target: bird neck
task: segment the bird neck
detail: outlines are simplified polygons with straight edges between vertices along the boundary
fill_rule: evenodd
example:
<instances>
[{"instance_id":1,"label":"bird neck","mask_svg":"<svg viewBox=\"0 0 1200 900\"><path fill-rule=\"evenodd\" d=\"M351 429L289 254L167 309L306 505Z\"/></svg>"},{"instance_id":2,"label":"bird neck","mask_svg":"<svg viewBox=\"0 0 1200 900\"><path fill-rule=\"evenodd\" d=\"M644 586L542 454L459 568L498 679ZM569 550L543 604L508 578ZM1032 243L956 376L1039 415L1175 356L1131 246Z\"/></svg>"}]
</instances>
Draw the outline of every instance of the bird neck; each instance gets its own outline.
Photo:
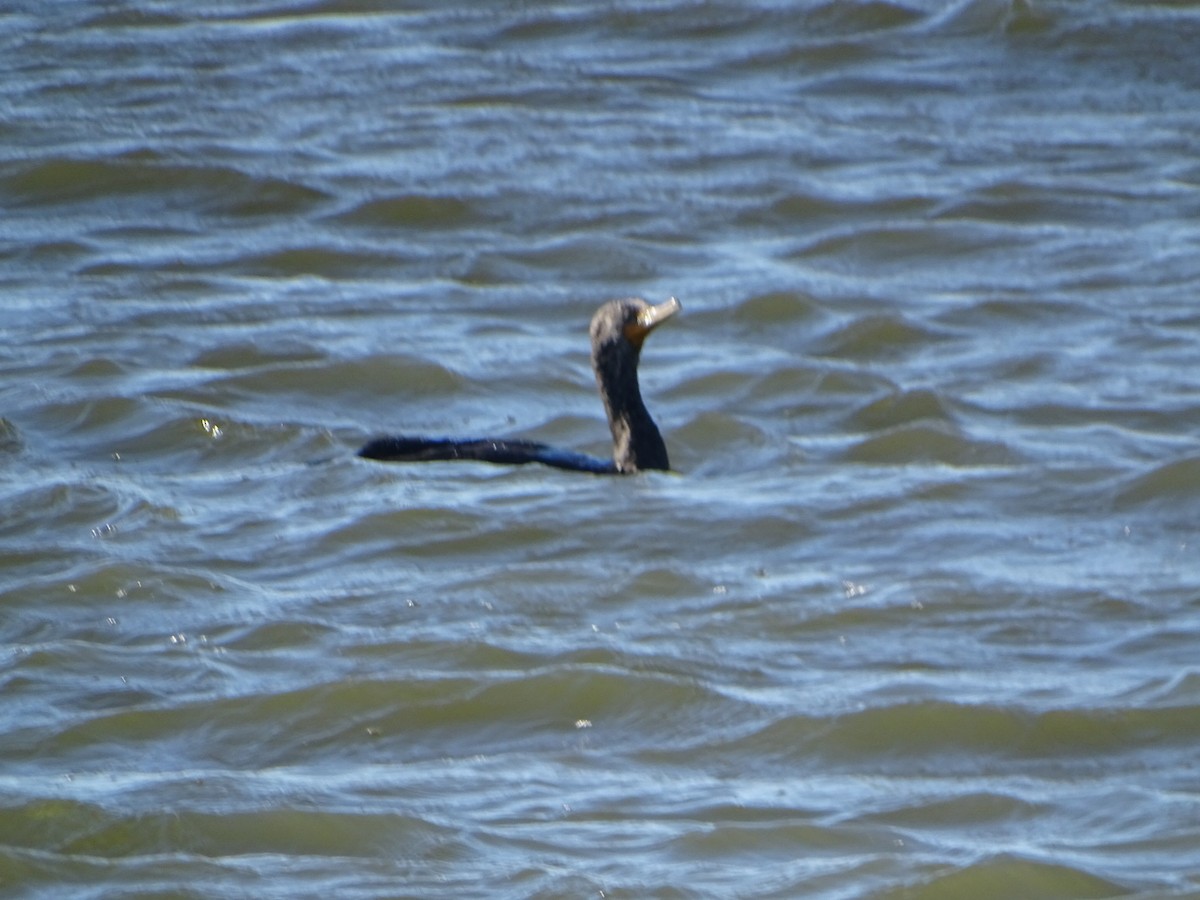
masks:
<instances>
[{"instance_id":1,"label":"bird neck","mask_svg":"<svg viewBox=\"0 0 1200 900\"><path fill-rule=\"evenodd\" d=\"M665 444L655 423L647 410L641 397L637 374L638 354L630 352L618 352L606 357L598 357L595 361L596 375L612 434L614 463L620 472L632 472L651 469L667 470L669 465Z\"/></svg>"}]
</instances>

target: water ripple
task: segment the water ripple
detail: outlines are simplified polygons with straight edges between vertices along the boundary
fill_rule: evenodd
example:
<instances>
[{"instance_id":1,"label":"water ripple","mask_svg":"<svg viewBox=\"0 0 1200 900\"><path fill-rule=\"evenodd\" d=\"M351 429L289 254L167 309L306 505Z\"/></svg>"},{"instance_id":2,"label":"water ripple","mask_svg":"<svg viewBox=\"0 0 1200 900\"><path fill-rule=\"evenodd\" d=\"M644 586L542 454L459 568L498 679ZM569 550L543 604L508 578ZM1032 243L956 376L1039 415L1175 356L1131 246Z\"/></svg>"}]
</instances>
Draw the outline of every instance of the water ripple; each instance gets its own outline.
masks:
<instances>
[{"instance_id":1,"label":"water ripple","mask_svg":"<svg viewBox=\"0 0 1200 900\"><path fill-rule=\"evenodd\" d=\"M166 894L383 896L1191 896L1197 727L1197 324L1196 14L1185 5L1013 0L491 5L162 1L134 11L15 2L0 21L0 328L0 689L0 882L23 896ZM610 439L588 361L587 319L605 298L680 296L686 311L644 346L641 385L677 471L616 480L479 464L381 465L353 454L374 433L528 437L603 456Z\"/></svg>"}]
</instances>

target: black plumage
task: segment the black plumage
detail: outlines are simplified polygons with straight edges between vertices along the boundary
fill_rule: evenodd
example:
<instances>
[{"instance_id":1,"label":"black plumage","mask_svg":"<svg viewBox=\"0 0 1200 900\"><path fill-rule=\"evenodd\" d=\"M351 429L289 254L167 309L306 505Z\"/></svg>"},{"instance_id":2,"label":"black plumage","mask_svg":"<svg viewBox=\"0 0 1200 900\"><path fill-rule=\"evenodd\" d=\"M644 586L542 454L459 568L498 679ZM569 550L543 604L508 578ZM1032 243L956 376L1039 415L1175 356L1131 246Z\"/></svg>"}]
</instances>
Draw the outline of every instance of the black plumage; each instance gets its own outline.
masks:
<instances>
[{"instance_id":1,"label":"black plumage","mask_svg":"<svg viewBox=\"0 0 1200 900\"><path fill-rule=\"evenodd\" d=\"M377 460L396 461L473 460L504 464L540 463L563 469L601 474L629 474L647 470L668 470L670 466L665 444L641 397L637 371L642 343L651 331L682 308L675 297L655 306L635 297L605 302L594 315L589 328L592 363L613 439L613 459L609 461L531 441L507 439L459 439L398 436L375 438L360 449L358 456Z\"/></svg>"}]
</instances>

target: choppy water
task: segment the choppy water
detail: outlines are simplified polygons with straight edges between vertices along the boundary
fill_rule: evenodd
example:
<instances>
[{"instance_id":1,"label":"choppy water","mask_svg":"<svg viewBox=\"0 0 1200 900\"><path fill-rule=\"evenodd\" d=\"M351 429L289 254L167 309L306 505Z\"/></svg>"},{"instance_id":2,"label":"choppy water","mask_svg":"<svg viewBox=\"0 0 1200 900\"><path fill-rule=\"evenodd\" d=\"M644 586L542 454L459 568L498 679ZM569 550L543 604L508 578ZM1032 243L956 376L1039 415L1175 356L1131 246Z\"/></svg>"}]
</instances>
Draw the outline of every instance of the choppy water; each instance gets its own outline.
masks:
<instances>
[{"instance_id":1,"label":"choppy water","mask_svg":"<svg viewBox=\"0 0 1200 900\"><path fill-rule=\"evenodd\" d=\"M1193 3L912 0L588 3L16 2L0 10L0 893L11 897L1200 897L1200 381L1195 360L1200 317L1200 7ZM617 479L481 465L386 466L353 458L359 442L378 432L527 436L604 454L607 434L587 363L586 320L604 298L678 295L686 311L646 344L642 382L679 472Z\"/></svg>"}]
</instances>

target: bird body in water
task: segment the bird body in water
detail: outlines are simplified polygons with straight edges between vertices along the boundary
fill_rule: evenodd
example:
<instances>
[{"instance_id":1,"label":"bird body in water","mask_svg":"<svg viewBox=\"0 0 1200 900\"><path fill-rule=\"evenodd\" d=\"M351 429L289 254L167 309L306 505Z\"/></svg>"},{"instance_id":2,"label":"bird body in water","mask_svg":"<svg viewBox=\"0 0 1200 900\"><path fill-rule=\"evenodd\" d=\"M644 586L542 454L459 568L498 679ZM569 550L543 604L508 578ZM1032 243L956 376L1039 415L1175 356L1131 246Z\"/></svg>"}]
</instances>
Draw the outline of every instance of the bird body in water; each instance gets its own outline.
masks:
<instances>
[{"instance_id":1,"label":"bird body in water","mask_svg":"<svg viewBox=\"0 0 1200 900\"><path fill-rule=\"evenodd\" d=\"M594 315L589 329L592 363L613 438L613 459L609 461L531 441L503 439L477 439L465 440L400 436L373 439L359 450L360 457L391 461L472 460L506 464L540 463L563 469L601 474L629 474L649 470L669 470L666 446L641 397L637 369L642 344L650 331L683 308L674 297L657 306L636 298L607 301Z\"/></svg>"}]
</instances>

